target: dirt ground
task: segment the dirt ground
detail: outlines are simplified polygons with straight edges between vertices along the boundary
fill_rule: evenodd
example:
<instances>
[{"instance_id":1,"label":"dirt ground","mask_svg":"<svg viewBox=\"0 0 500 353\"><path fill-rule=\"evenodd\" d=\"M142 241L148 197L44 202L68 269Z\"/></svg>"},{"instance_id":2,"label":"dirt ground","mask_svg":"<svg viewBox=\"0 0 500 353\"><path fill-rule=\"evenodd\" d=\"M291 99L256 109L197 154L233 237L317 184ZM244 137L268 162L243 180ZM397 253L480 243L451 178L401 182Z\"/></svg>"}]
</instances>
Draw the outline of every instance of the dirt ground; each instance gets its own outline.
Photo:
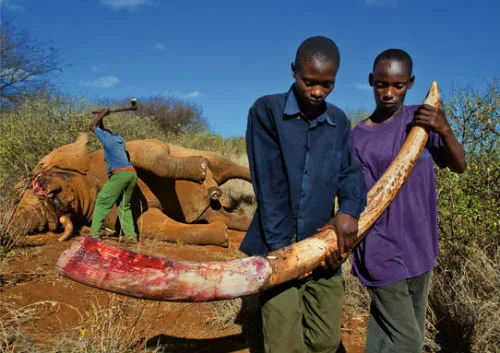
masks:
<instances>
[{"instance_id":1,"label":"dirt ground","mask_svg":"<svg viewBox=\"0 0 500 353\"><path fill-rule=\"evenodd\" d=\"M62 242L52 239L40 246L16 249L14 254L4 258L1 264L0 291L1 304L0 309L4 342L0 342L0 352L3 344L6 352L16 351L13 347L29 346L39 352L53 351L54 347L64 347L88 344L108 346L106 351L117 352L121 350L175 353L235 353L260 352L257 303L256 297L205 303L179 303L151 301L132 298L103 291L88 287L58 275L55 270L55 263L62 252L71 244L72 240ZM104 240L111 244L154 256L191 260L227 260L241 256L236 246L242 234L236 232L229 235L233 241L228 249L212 246L191 246L144 240L135 245L120 244L112 238ZM348 353L363 353L366 328L366 316L343 316L342 340ZM109 341L120 342L115 351L109 348Z\"/></svg>"}]
</instances>

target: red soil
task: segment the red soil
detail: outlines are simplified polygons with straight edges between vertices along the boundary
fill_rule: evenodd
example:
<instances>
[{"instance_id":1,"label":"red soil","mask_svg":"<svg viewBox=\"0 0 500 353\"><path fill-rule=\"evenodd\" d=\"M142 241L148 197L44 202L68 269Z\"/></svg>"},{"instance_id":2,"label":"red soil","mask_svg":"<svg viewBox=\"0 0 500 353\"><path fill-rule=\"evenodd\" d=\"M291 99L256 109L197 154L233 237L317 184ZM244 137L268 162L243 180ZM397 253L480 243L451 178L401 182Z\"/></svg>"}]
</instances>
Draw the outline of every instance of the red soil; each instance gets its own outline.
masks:
<instances>
[{"instance_id":1,"label":"red soil","mask_svg":"<svg viewBox=\"0 0 500 353\"><path fill-rule=\"evenodd\" d=\"M110 293L82 285L60 276L55 272L55 264L62 251L69 247L70 242L60 242L53 239L40 246L15 250L15 254L4 259L1 265L0 316L3 325L18 325L11 337L4 338L11 346L28 342L42 352L65 340L69 342L77 342L87 338L92 334L97 337L105 336L106 332L116 330L114 338L134 343L137 350L146 347L153 349L159 344L166 346L164 352L244 353L259 352L258 339L251 331L258 331L255 327L257 315L255 311L245 310L239 312L240 300L205 303L176 303L141 300ZM186 246L146 240L136 245L123 245L112 239L104 240L111 244L124 247L140 253L175 259L202 260L227 260L242 255L235 248L242 233L232 233L233 245L227 249L214 246ZM366 317L344 317L342 339L348 353L360 353L364 352L364 340L366 329ZM248 298L243 301L244 305L255 303L255 298Z\"/></svg>"}]
</instances>

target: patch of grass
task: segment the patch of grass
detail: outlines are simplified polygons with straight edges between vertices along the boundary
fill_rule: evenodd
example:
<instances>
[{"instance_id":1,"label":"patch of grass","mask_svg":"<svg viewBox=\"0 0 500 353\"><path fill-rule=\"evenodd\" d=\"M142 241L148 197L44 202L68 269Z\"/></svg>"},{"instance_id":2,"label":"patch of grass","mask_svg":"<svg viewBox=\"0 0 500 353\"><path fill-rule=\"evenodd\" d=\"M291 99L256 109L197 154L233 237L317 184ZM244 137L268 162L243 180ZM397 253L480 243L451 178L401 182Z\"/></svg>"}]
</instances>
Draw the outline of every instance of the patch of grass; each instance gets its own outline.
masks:
<instances>
[{"instance_id":1,"label":"patch of grass","mask_svg":"<svg viewBox=\"0 0 500 353\"><path fill-rule=\"evenodd\" d=\"M238 298L234 299L222 300L210 302L204 304L213 311L214 315L204 321L204 324L209 325L218 329L225 329L230 326L234 324L236 319L242 308L242 298Z\"/></svg>"},{"instance_id":2,"label":"patch of grass","mask_svg":"<svg viewBox=\"0 0 500 353\"><path fill-rule=\"evenodd\" d=\"M113 353L133 353L146 352L150 353L159 352L159 350L144 348L146 338L140 323L145 306L138 306L126 301L121 300L118 296L113 295L108 303L103 305L97 300L92 301L91 308L88 312L82 313L77 308L69 307L77 313L78 321L61 335L51 335L47 332L41 336L36 325L37 320L49 314L57 314L60 308L68 305L60 302L52 301L45 301L33 303L20 308L5 302L0 303L0 351L7 353L33 352L60 353L100 353L104 352Z\"/></svg>"},{"instance_id":3,"label":"patch of grass","mask_svg":"<svg viewBox=\"0 0 500 353\"><path fill-rule=\"evenodd\" d=\"M350 257L342 266L342 270L344 274L345 284L345 294L343 311L350 317L362 316L363 317L367 316L368 314L370 302L370 297L366 287L363 286L357 278L350 274L352 266L352 261Z\"/></svg>"},{"instance_id":4,"label":"patch of grass","mask_svg":"<svg viewBox=\"0 0 500 353\"><path fill-rule=\"evenodd\" d=\"M442 254L438 259L438 265L433 275L429 298L433 316L429 319L436 329L435 340L441 347L442 351L447 352L467 353L471 352L492 353L500 353L500 256L490 260L483 249L473 246L466 249L451 245L443 247Z\"/></svg>"}]
</instances>

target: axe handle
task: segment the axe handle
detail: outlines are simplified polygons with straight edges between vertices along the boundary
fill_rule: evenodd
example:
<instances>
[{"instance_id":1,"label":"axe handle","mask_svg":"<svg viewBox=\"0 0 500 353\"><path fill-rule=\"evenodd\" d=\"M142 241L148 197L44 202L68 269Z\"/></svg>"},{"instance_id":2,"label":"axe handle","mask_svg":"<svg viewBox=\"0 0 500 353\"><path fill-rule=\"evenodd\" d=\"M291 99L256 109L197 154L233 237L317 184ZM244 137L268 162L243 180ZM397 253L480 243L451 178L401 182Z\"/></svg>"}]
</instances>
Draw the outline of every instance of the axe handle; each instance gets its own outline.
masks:
<instances>
[{"instance_id":1,"label":"axe handle","mask_svg":"<svg viewBox=\"0 0 500 353\"><path fill-rule=\"evenodd\" d=\"M132 111L137 110L137 106L133 106L131 107L126 108L122 108L111 110L110 109L110 113L122 112L127 111ZM92 114L96 114L100 111L92 111Z\"/></svg>"}]
</instances>

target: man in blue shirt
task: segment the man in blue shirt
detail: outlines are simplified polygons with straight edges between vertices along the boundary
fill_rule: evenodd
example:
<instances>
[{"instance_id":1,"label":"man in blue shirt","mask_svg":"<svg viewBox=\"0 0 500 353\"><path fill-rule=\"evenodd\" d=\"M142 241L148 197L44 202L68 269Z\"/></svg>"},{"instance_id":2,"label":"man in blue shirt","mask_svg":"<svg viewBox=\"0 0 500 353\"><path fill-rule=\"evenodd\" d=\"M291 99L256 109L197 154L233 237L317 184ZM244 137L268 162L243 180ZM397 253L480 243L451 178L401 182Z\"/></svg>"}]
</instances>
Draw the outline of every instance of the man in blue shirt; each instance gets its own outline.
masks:
<instances>
[{"instance_id":1,"label":"man in blue shirt","mask_svg":"<svg viewBox=\"0 0 500 353\"><path fill-rule=\"evenodd\" d=\"M258 205L253 221L239 249L250 255L263 255L314 235L317 231L329 228L335 229L338 236L338 248L329 249L322 268L318 268L310 276L286 284L266 293L262 309L264 348L266 353L276 353L335 352L340 345L341 312L344 287L339 265L357 238L358 219L366 203L366 188L361 171L351 155L349 146L350 124L342 110L324 101L333 89L340 61L339 50L333 41L324 37L310 37L299 46L291 71L295 82L287 93L264 96L258 99L249 110L246 140L253 185ZM335 210L335 198L340 206Z\"/></svg>"},{"instance_id":2,"label":"man in blue shirt","mask_svg":"<svg viewBox=\"0 0 500 353\"><path fill-rule=\"evenodd\" d=\"M113 206L116 201L117 203L118 215L124 236L119 239L125 242L134 243L138 241L133 218L132 212L130 207L132 195L138 178L135 170L128 157L125 147L125 141L118 133L114 133L104 127L103 118L110 113L109 109L103 109L98 112L97 116L91 124L90 129L102 143L104 148L104 153L109 179L98 194L92 219L91 232L91 237L100 238L100 233L103 222Z\"/></svg>"}]
</instances>

